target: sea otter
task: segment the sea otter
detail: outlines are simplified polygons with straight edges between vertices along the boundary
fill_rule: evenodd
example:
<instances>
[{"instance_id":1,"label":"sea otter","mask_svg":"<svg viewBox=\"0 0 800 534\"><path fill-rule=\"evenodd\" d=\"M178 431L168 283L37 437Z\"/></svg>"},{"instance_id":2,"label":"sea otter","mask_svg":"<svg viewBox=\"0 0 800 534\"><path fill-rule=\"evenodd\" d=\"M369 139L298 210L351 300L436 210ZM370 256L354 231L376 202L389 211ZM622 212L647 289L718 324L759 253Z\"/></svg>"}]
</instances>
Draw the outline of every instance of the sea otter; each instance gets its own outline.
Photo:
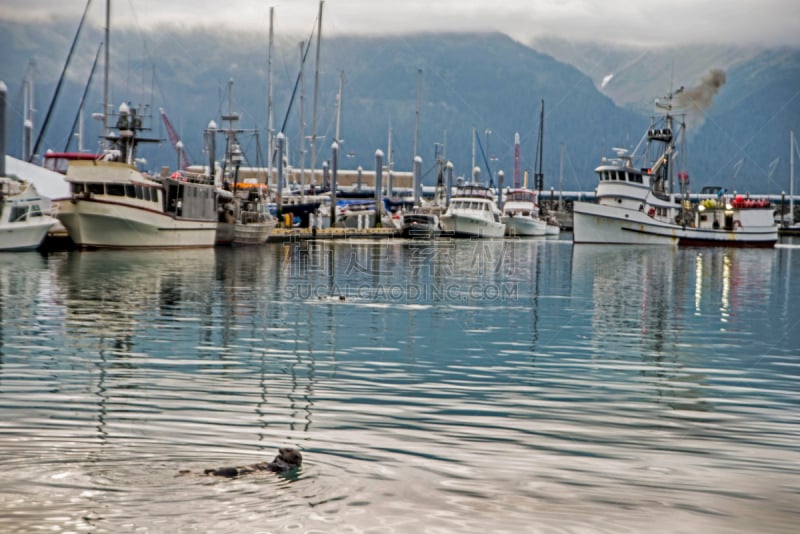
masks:
<instances>
[{"instance_id":1,"label":"sea otter","mask_svg":"<svg viewBox=\"0 0 800 534\"><path fill-rule=\"evenodd\" d=\"M235 477L260 471L268 471L278 473L284 473L295 469L301 466L302 462L302 456L299 450L289 447L279 448L278 455L270 462L263 462L246 466L232 467L225 467L213 469L204 469L204 475L210 475L228 477Z\"/></svg>"}]
</instances>

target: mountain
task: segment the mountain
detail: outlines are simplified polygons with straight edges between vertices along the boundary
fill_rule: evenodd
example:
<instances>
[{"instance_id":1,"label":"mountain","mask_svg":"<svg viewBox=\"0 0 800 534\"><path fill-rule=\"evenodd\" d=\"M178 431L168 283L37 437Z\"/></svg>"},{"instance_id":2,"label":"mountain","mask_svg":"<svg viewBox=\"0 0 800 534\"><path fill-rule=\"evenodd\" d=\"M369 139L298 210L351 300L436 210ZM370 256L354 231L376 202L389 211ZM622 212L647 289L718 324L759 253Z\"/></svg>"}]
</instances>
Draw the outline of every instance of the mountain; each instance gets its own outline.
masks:
<instances>
[{"instance_id":1,"label":"mountain","mask_svg":"<svg viewBox=\"0 0 800 534\"><path fill-rule=\"evenodd\" d=\"M388 37L325 37L323 29L317 121L317 167L331 156L330 148L335 132L339 73L344 73L341 122L343 142L340 167L374 169L376 149L387 151L388 134L391 127L394 169L411 170L417 109L417 83L421 79L418 153L422 157L426 183L432 183L436 144L444 145L446 159L453 161L457 175L468 176L472 165L472 132L475 128L494 172L504 170L506 184L512 181L514 132L521 133L522 168L533 171L541 101L545 105L544 154L545 188L558 187L560 144L565 143L564 190L595 188L594 166L616 146L635 147L648 124L652 98L670 90L644 68L648 62L625 50L596 63L593 72L580 71L592 62L590 54L573 66L498 33L470 34L411 34ZM220 115L228 110L227 81L234 79L233 110L241 113L240 128L259 130L259 139L241 136L249 165L264 163L267 116L267 35L212 29L188 32L174 27L158 27L146 32L121 30L112 34L111 94L115 109L123 99L150 109L154 136L167 139L157 112L162 106L182 137L192 161L204 163L202 132L211 119L220 124ZM750 58L726 63L727 81L709 109L703 126L692 134L686 151L694 188L729 177L725 168L742 157L736 143L758 134L742 147L754 168L751 174L745 164L736 178L744 187L748 179L763 190L765 166L786 149L789 128L800 115L788 92L797 87L798 53L787 51L764 51ZM55 21L34 26L0 21L0 43L7 52L0 57L0 77L9 85L12 122L9 151L19 153L22 106L19 88L29 60L35 60L37 125L41 125L70 44L70 23ZM273 125L277 130L285 123L292 165L299 165L300 98L303 94L306 136L311 135L315 51L313 47L304 68L304 89L292 96L300 65L299 38L277 34L273 64ZM66 142L102 31L87 26L80 39L43 145L61 150ZM598 90L597 74L623 62L632 78L651 80L654 92L644 97L629 89L615 93ZM150 169L174 165L177 157L167 141L142 151ZM102 61L86 101L87 114L102 109ZM689 87L712 66L698 58L691 75L674 76ZM99 131L98 122L86 119L85 145L94 149ZM622 69L606 86L610 88L624 79ZM487 175L480 149L475 161ZM773 177L783 171L784 156ZM737 120L744 111L748 122Z\"/></svg>"},{"instance_id":2,"label":"mountain","mask_svg":"<svg viewBox=\"0 0 800 534\"><path fill-rule=\"evenodd\" d=\"M677 45L672 47L648 48L587 42L579 43L550 38L531 41L531 46L577 68L592 79L599 91L608 96L618 105L647 114L653 112L653 99L681 86L692 87L707 75L712 68L726 72L726 81L700 122L695 119L686 156L695 191L704 185L721 185L774 194L789 190L789 164L788 141L790 129L800 130L800 50L788 48L776 49L714 45Z\"/></svg>"},{"instance_id":3,"label":"mountain","mask_svg":"<svg viewBox=\"0 0 800 534\"><path fill-rule=\"evenodd\" d=\"M636 109L646 114L650 112L653 99L681 85L692 85L702 78L711 68L727 71L734 67L751 61L764 50L756 48L735 47L720 45L679 45L667 47L651 47L591 42L575 42L550 37L532 40L529 46L576 68L591 78L599 90L621 106Z\"/></svg>"},{"instance_id":4,"label":"mountain","mask_svg":"<svg viewBox=\"0 0 800 534\"><path fill-rule=\"evenodd\" d=\"M730 69L727 82L716 98L699 133L692 139L688 157L702 159L705 163L703 185L732 183L727 187L776 194L789 191L789 130L800 131L800 51L791 49L766 50L753 58ZM777 159L777 163L770 177L770 166ZM796 152L794 162L800 161Z\"/></svg>"}]
</instances>

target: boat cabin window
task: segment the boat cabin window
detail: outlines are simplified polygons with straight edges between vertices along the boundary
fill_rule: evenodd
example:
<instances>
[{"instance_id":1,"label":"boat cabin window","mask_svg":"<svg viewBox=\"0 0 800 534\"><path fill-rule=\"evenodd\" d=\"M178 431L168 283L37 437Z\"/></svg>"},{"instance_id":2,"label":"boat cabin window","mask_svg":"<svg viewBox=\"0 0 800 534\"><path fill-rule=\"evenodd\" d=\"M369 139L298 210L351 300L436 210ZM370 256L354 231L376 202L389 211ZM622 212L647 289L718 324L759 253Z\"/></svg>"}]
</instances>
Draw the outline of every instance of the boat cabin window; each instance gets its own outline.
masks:
<instances>
[{"instance_id":1,"label":"boat cabin window","mask_svg":"<svg viewBox=\"0 0 800 534\"><path fill-rule=\"evenodd\" d=\"M136 198L136 194L135 187L133 184L126 184L125 187L125 195L130 198Z\"/></svg>"},{"instance_id":2,"label":"boat cabin window","mask_svg":"<svg viewBox=\"0 0 800 534\"><path fill-rule=\"evenodd\" d=\"M105 193L104 183L87 183L86 186L88 192L93 194L100 195Z\"/></svg>"},{"instance_id":3,"label":"boat cabin window","mask_svg":"<svg viewBox=\"0 0 800 534\"><path fill-rule=\"evenodd\" d=\"M19 222L27 220L28 206L13 206L11 211L10 218L10 222Z\"/></svg>"},{"instance_id":4,"label":"boat cabin window","mask_svg":"<svg viewBox=\"0 0 800 534\"><path fill-rule=\"evenodd\" d=\"M106 186L106 191L108 195L115 196L125 196L125 188L124 184L108 183Z\"/></svg>"},{"instance_id":5,"label":"boat cabin window","mask_svg":"<svg viewBox=\"0 0 800 534\"><path fill-rule=\"evenodd\" d=\"M79 182L73 182L71 185L72 193L75 194L80 194L84 192L84 184Z\"/></svg>"},{"instance_id":6,"label":"boat cabin window","mask_svg":"<svg viewBox=\"0 0 800 534\"><path fill-rule=\"evenodd\" d=\"M41 217L44 215L39 205L35 204L30 207L30 210L29 215L32 217Z\"/></svg>"}]
</instances>

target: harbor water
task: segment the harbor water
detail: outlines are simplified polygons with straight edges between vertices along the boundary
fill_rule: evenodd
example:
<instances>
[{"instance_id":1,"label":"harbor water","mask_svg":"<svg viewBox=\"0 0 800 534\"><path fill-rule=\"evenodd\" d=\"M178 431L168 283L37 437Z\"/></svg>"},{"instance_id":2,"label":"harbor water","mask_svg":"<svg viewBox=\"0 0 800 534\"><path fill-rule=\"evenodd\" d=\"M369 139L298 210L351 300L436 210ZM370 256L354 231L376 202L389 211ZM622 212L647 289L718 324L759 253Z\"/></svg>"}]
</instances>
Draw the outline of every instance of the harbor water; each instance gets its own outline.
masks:
<instances>
[{"instance_id":1,"label":"harbor water","mask_svg":"<svg viewBox=\"0 0 800 534\"><path fill-rule=\"evenodd\" d=\"M179 251L106 251L0 254L0 532L274 533L697 532L796 532L800 513L800 243L787 241L767 250L572 245L567 236L560 239L413 242L399 240L303 241L244 248ZM258 473L231 479L203 475L204 468L242 465L271 460L280 446L296 446L305 456L301 469L287 474Z\"/></svg>"}]
</instances>

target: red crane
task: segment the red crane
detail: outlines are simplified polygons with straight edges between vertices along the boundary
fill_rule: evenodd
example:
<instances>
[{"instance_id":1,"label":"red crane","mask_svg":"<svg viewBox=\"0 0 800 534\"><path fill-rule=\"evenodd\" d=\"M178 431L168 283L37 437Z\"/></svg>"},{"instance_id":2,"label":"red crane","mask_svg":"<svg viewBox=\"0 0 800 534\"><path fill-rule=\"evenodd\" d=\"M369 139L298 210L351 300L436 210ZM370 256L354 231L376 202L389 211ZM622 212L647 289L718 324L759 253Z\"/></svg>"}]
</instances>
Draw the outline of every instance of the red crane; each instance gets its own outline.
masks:
<instances>
[{"instance_id":1,"label":"red crane","mask_svg":"<svg viewBox=\"0 0 800 534\"><path fill-rule=\"evenodd\" d=\"M168 118L163 108L160 108L159 111L163 122L167 131L168 136L173 147L177 151L180 164L180 169L184 170L188 168L189 162L181 140Z\"/></svg>"}]
</instances>

